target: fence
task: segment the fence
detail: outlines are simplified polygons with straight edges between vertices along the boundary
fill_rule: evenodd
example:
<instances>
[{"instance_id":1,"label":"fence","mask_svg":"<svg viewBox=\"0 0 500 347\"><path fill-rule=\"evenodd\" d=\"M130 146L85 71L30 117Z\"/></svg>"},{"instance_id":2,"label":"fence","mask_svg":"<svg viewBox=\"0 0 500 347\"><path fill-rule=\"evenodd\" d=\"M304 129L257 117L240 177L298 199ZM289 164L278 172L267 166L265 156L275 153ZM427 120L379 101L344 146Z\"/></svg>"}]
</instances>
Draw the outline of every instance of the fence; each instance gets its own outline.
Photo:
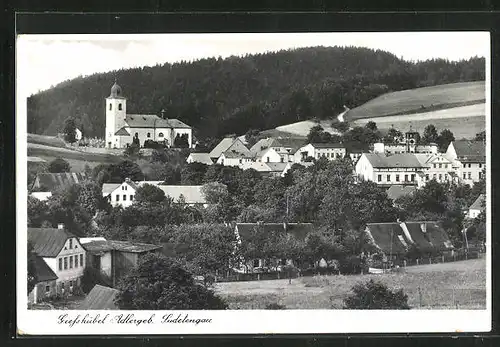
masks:
<instances>
[{"instance_id":1,"label":"fence","mask_svg":"<svg viewBox=\"0 0 500 347\"><path fill-rule=\"evenodd\" d=\"M466 260L477 259L481 256L479 252L471 252L469 253L464 253L458 254L456 253L452 255L444 255L431 257L427 257L414 259L410 259L402 260L395 262L395 265L404 266L426 265L431 264L453 262Z\"/></svg>"},{"instance_id":2,"label":"fence","mask_svg":"<svg viewBox=\"0 0 500 347\"><path fill-rule=\"evenodd\" d=\"M415 309L486 309L486 288L436 288L420 287L412 292L407 292L409 305Z\"/></svg>"}]
</instances>

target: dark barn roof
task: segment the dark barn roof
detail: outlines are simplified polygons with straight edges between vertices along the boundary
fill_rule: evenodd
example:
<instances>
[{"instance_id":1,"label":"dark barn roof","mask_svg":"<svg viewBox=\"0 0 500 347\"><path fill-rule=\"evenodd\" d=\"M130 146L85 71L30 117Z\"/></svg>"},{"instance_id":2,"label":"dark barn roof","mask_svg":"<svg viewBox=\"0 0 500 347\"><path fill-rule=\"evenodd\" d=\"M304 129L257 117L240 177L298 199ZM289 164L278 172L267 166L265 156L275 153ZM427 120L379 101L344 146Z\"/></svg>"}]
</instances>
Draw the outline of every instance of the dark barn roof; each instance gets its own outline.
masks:
<instances>
[{"instance_id":1,"label":"dark barn roof","mask_svg":"<svg viewBox=\"0 0 500 347\"><path fill-rule=\"evenodd\" d=\"M36 283L38 283L48 281L56 280L59 278L58 277L42 258L43 257L37 256L36 255L34 264L35 266L36 279Z\"/></svg>"},{"instance_id":2,"label":"dark barn roof","mask_svg":"<svg viewBox=\"0 0 500 347\"><path fill-rule=\"evenodd\" d=\"M405 222L408 229L418 248L424 250L424 247L430 246L432 251L441 251L450 250L454 248L446 232L438 223L439 222L430 221L428 222ZM423 236L415 240L414 236L419 234ZM423 239L425 239L428 243L421 241L422 242L417 241Z\"/></svg>"},{"instance_id":3,"label":"dark barn roof","mask_svg":"<svg viewBox=\"0 0 500 347\"><path fill-rule=\"evenodd\" d=\"M76 237L74 235L67 231L63 229L53 228L28 228L28 240L33 244L34 251L38 256L45 257L56 257L60 252L63 248L68 238Z\"/></svg>"},{"instance_id":4,"label":"dark barn roof","mask_svg":"<svg viewBox=\"0 0 500 347\"><path fill-rule=\"evenodd\" d=\"M119 292L118 290L113 288L102 286L97 284L87 295L84 301L80 305L79 309L84 310L118 310L119 308L114 302L115 299Z\"/></svg>"},{"instance_id":5,"label":"dark barn roof","mask_svg":"<svg viewBox=\"0 0 500 347\"><path fill-rule=\"evenodd\" d=\"M454 141L453 143L458 159L462 162L474 162L485 163L485 159L486 154L485 147L485 143L482 141L476 141L460 140L458 141Z\"/></svg>"},{"instance_id":6,"label":"dark barn roof","mask_svg":"<svg viewBox=\"0 0 500 347\"><path fill-rule=\"evenodd\" d=\"M74 172L72 173L42 173L38 174L33 185L33 188L44 188L48 191L54 192L54 191L63 186L67 186L79 183L85 180L86 176L84 172Z\"/></svg>"},{"instance_id":7,"label":"dark barn roof","mask_svg":"<svg viewBox=\"0 0 500 347\"><path fill-rule=\"evenodd\" d=\"M404 254L408 251L407 244L403 244L401 241L401 237L405 238L404 237L404 232L399 224L400 223L371 223L367 224L367 228L372 237L375 244L377 246L385 253L394 255L399 254Z\"/></svg>"}]
</instances>

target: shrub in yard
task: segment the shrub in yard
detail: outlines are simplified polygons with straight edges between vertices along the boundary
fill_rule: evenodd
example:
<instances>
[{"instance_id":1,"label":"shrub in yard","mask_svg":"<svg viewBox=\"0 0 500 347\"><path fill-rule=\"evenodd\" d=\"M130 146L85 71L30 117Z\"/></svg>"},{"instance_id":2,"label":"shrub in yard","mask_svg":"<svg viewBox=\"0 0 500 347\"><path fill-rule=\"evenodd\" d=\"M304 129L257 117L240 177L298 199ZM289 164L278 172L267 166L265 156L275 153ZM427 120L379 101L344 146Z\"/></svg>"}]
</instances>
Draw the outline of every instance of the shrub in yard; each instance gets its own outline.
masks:
<instances>
[{"instance_id":1,"label":"shrub in yard","mask_svg":"<svg viewBox=\"0 0 500 347\"><path fill-rule=\"evenodd\" d=\"M402 289L395 291L390 290L383 282L371 280L365 283L359 283L352 287L352 291L353 293L344 299L344 305L346 309L410 309L408 302L408 296L404 293Z\"/></svg>"},{"instance_id":2,"label":"shrub in yard","mask_svg":"<svg viewBox=\"0 0 500 347\"><path fill-rule=\"evenodd\" d=\"M266 309L271 310L282 310L287 308L285 307L287 306L276 303L273 303L266 305Z\"/></svg>"}]
</instances>

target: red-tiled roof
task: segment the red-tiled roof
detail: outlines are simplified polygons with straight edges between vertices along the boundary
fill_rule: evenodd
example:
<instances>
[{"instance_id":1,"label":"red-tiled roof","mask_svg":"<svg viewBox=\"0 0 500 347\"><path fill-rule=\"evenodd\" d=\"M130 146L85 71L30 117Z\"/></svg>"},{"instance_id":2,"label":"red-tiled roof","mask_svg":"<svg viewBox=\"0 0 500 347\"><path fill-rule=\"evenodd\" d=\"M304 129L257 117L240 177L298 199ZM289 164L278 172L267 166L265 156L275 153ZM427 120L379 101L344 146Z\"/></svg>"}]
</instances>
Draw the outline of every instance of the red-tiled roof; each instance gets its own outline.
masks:
<instances>
[{"instance_id":1,"label":"red-tiled roof","mask_svg":"<svg viewBox=\"0 0 500 347\"><path fill-rule=\"evenodd\" d=\"M38 256L45 257L55 257L59 254L62 249L68 238L76 237L73 234L63 229L53 228L28 228L28 238L33 244L34 251Z\"/></svg>"},{"instance_id":2,"label":"red-tiled roof","mask_svg":"<svg viewBox=\"0 0 500 347\"><path fill-rule=\"evenodd\" d=\"M112 288L103 286L97 284L87 295L84 301L80 304L79 309L82 310L118 310L119 308L114 301L119 293L117 289Z\"/></svg>"}]
</instances>

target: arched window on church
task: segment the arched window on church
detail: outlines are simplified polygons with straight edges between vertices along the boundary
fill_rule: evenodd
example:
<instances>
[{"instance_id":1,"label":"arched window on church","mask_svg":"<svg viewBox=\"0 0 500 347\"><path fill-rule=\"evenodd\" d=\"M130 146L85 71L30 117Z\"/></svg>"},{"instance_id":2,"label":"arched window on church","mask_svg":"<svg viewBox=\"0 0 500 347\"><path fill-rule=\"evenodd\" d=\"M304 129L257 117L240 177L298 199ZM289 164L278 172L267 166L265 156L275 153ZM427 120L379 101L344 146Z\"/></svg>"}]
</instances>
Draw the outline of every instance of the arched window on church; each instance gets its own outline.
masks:
<instances>
[{"instance_id":1,"label":"arched window on church","mask_svg":"<svg viewBox=\"0 0 500 347\"><path fill-rule=\"evenodd\" d=\"M147 133L147 138L150 138L151 136L151 134L149 133Z\"/></svg>"},{"instance_id":2,"label":"arched window on church","mask_svg":"<svg viewBox=\"0 0 500 347\"><path fill-rule=\"evenodd\" d=\"M123 104L119 103L118 108L118 110L122 110L122 105Z\"/></svg>"},{"instance_id":3,"label":"arched window on church","mask_svg":"<svg viewBox=\"0 0 500 347\"><path fill-rule=\"evenodd\" d=\"M158 136L161 138L165 137L164 136L164 135L161 131Z\"/></svg>"},{"instance_id":4,"label":"arched window on church","mask_svg":"<svg viewBox=\"0 0 500 347\"><path fill-rule=\"evenodd\" d=\"M109 106L109 110L112 110L112 104L110 102Z\"/></svg>"}]
</instances>

